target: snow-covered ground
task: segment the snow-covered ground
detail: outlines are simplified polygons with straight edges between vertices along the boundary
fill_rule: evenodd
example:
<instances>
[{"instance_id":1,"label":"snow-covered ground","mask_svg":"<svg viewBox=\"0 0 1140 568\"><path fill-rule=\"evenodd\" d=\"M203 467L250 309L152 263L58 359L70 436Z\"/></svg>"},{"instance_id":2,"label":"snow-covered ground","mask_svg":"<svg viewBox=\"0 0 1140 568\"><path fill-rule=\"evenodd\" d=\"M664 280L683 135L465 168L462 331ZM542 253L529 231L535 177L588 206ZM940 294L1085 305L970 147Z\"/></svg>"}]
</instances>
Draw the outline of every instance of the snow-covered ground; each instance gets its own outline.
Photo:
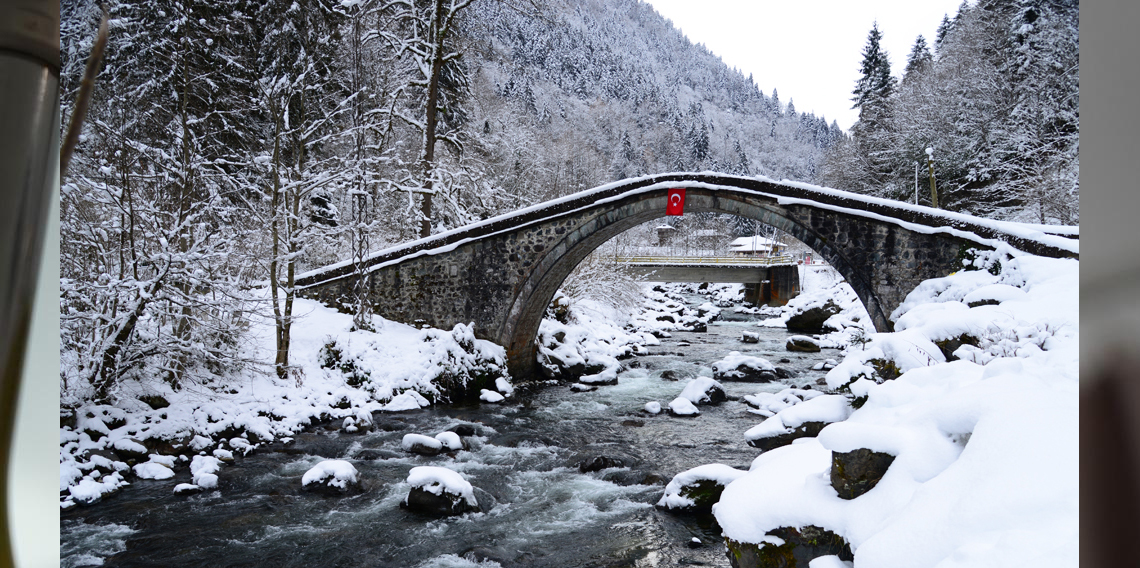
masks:
<instances>
[{"instance_id":1,"label":"snow-covered ground","mask_svg":"<svg viewBox=\"0 0 1140 568\"><path fill-rule=\"evenodd\" d=\"M849 394L856 408L847 419L825 427L817 438L806 438L762 454L753 461L749 472L728 485L713 511L727 538L742 543L777 543L768 532L781 527L821 526L849 542L858 567L1073 566L1078 565L1078 473L1079 261L1025 256L1004 248L979 266L921 284L892 315L897 331L870 335L867 345L848 347L845 359L827 374L827 386ZM896 456L885 475L870 491L851 500L840 499L830 482L832 452L848 452L863 448ZM954 349L949 362L939 346ZM985 270L1000 261L1000 271Z\"/></svg>"},{"instance_id":2,"label":"snow-covered ground","mask_svg":"<svg viewBox=\"0 0 1140 568\"><path fill-rule=\"evenodd\" d=\"M484 394L510 395L512 389L505 367L505 349L490 342L475 339L470 326L460 324L450 331L416 328L374 317L375 332L351 331L352 318L311 300L297 299L295 309L300 316L293 328L291 361L296 370L288 380L280 381L268 366L251 368L237 376L216 379L216 384L190 385L176 392L159 381L122 383L115 405L80 404L75 411L74 424L60 427L60 478L61 508L91 502L128 484L131 477L160 478L176 467L196 468L185 456L178 460L158 453L192 454L209 485L226 457L236 452L247 453L270 441L286 439L319 420L346 419L345 428L371 423L371 412L415 410L430 404L429 400L445 396L441 380L471 381L475 377L499 377ZM264 361L273 361L273 323L264 320L249 330L255 350L250 357ZM156 409L139 400L140 396L160 396L170 405ZM128 456L141 463L132 470L126 462Z\"/></svg>"}]
</instances>

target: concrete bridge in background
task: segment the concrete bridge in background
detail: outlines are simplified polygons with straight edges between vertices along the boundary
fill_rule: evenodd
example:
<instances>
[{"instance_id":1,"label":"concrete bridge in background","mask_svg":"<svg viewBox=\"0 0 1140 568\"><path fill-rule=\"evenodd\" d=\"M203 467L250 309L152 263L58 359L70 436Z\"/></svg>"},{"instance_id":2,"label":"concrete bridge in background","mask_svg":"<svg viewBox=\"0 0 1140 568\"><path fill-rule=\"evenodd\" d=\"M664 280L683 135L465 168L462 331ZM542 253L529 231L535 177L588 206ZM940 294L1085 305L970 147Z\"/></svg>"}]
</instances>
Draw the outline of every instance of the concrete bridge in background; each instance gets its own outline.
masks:
<instances>
[{"instance_id":1,"label":"concrete bridge in background","mask_svg":"<svg viewBox=\"0 0 1140 568\"><path fill-rule=\"evenodd\" d=\"M654 256L617 256L612 259L632 275L655 282L726 283L741 283L745 285L745 300L757 305L782 306L799 293L800 287L798 264L788 256L769 257L676 257Z\"/></svg>"},{"instance_id":2,"label":"concrete bridge in background","mask_svg":"<svg viewBox=\"0 0 1140 568\"><path fill-rule=\"evenodd\" d=\"M613 183L371 254L360 267L374 312L388 319L443 328L473 321L476 335L507 347L510 372L517 377L529 375L537 368L535 338L546 307L575 266L601 244L634 226L665 216L668 189L686 188L685 211L726 213L760 221L794 236L842 274L858 295L879 331L892 330L891 313L920 281L960 270L962 254L970 248L992 249L1002 242L1027 253L1055 257L1079 257L1078 240L1044 232L1043 227L1001 222L793 182L714 174L677 173L642 177ZM357 268L351 260L301 274L297 281L299 293L346 311L352 310Z\"/></svg>"}]
</instances>

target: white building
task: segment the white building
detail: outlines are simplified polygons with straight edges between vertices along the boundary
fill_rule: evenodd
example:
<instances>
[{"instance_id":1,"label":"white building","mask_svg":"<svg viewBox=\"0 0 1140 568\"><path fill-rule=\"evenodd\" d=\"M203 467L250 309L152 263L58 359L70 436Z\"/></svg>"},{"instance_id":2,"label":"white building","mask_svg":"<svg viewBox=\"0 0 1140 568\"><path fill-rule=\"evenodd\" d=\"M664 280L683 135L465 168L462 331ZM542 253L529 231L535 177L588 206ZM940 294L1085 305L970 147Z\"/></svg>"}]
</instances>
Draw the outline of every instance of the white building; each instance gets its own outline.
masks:
<instances>
[{"instance_id":1,"label":"white building","mask_svg":"<svg viewBox=\"0 0 1140 568\"><path fill-rule=\"evenodd\" d=\"M777 256L782 254L787 250L788 244L757 235L758 236L742 237L733 240L729 245L729 249L734 255L745 256Z\"/></svg>"}]
</instances>

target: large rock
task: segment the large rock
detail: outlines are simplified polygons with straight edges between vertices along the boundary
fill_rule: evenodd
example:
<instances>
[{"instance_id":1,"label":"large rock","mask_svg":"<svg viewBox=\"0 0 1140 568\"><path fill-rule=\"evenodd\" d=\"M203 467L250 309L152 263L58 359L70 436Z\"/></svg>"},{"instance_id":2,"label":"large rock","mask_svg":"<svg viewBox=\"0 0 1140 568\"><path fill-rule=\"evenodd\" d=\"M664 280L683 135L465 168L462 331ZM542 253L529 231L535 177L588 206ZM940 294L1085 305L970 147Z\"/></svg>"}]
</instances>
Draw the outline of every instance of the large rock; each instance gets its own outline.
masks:
<instances>
[{"instance_id":1,"label":"large rock","mask_svg":"<svg viewBox=\"0 0 1140 568\"><path fill-rule=\"evenodd\" d=\"M747 472L721 464L708 464L688 470L677 475L668 484L662 497L657 503L657 507L676 512L710 512L713 505L719 501L725 486Z\"/></svg>"},{"instance_id":2,"label":"large rock","mask_svg":"<svg viewBox=\"0 0 1140 568\"><path fill-rule=\"evenodd\" d=\"M428 466L413 467L407 480L411 487L409 494L401 506L414 512L437 517L456 515L479 510L472 486L458 473L445 468Z\"/></svg>"},{"instance_id":3,"label":"large rock","mask_svg":"<svg viewBox=\"0 0 1140 568\"><path fill-rule=\"evenodd\" d=\"M302 490L312 492L327 496L343 496L362 492L358 478L357 469L350 463L343 460L326 460L319 463L305 473L302 479ZM201 483L196 483L201 487Z\"/></svg>"},{"instance_id":4,"label":"large rock","mask_svg":"<svg viewBox=\"0 0 1140 568\"><path fill-rule=\"evenodd\" d=\"M794 333L809 334L818 334L824 332L824 323L832 316L841 312L841 308L831 300L828 300L825 305L810 308L792 316L787 320L786 324L787 330Z\"/></svg>"},{"instance_id":5,"label":"large rock","mask_svg":"<svg viewBox=\"0 0 1140 568\"><path fill-rule=\"evenodd\" d=\"M767 382L777 379L776 367L764 358L739 354L741 353L733 351L726 357L712 364L713 378L718 381Z\"/></svg>"},{"instance_id":6,"label":"large rock","mask_svg":"<svg viewBox=\"0 0 1140 568\"><path fill-rule=\"evenodd\" d=\"M818 342L812 337L801 335L794 335L787 338L786 346L786 350L796 352L820 352L821 348Z\"/></svg>"},{"instance_id":7,"label":"large rock","mask_svg":"<svg viewBox=\"0 0 1140 568\"><path fill-rule=\"evenodd\" d=\"M597 472L606 469L623 467L623 462L618 459L605 456L597 456L588 460L577 463L576 466L581 473Z\"/></svg>"},{"instance_id":8,"label":"large rock","mask_svg":"<svg viewBox=\"0 0 1140 568\"><path fill-rule=\"evenodd\" d=\"M853 499L871 490L881 479L895 458L895 456L888 453L873 451L864 447L850 452L832 452L832 464L830 476L831 484L841 498L846 499Z\"/></svg>"},{"instance_id":9,"label":"large rock","mask_svg":"<svg viewBox=\"0 0 1140 568\"><path fill-rule=\"evenodd\" d=\"M726 538L727 554L732 568L807 568L813 559L824 556L838 556L841 560L850 561L854 559L849 543L834 532L814 525L808 525L803 527L782 527L769 531L767 535L774 538L770 542L754 543L743 543Z\"/></svg>"},{"instance_id":10,"label":"large rock","mask_svg":"<svg viewBox=\"0 0 1140 568\"><path fill-rule=\"evenodd\" d=\"M727 396L721 384L708 377L697 377L689 382L682 391L679 396L688 400L694 404L719 404L727 400Z\"/></svg>"},{"instance_id":11,"label":"large rock","mask_svg":"<svg viewBox=\"0 0 1140 568\"><path fill-rule=\"evenodd\" d=\"M438 455L443 450L443 443L434 438L418 434L406 434L402 440L401 447L407 452L430 456Z\"/></svg>"},{"instance_id":12,"label":"large rock","mask_svg":"<svg viewBox=\"0 0 1140 568\"><path fill-rule=\"evenodd\" d=\"M791 444L796 439L808 437L816 437L827 423L823 422L805 422L788 433L754 439L750 439L746 442L751 446L761 449L763 451L769 451L773 449Z\"/></svg>"}]
</instances>

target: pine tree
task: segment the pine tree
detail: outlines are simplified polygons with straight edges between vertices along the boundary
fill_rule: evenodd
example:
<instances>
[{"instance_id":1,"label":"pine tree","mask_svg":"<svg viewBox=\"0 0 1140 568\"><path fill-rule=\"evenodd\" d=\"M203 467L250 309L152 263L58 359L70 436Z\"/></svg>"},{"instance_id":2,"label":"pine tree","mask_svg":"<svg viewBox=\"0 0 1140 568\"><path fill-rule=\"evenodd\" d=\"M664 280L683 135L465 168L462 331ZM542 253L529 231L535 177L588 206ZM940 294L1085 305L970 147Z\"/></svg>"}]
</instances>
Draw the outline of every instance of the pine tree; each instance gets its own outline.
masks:
<instances>
[{"instance_id":1,"label":"pine tree","mask_svg":"<svg viewBox=\"0 0 1140 568\"><path fill-rule=\"evenodd\" d=\"M892 76L888 54L881 47L882 32L878 29L876 21L869 33L867 43L863 51L863 59L860 67L861 77L857 81L852 100L854 104L852 108L860 108L861 114L866 110L875 110L884 108L894 89L895 81Z\"/></svg>"},{"instance_id":2,"label":"pine tree","mask_svg":"<svg viewBox=\"0 0 1140 568\"><path fill-rule=\"evenodd\" d=\"M908 55L907 64L904 71L903 82L913 81L918 76L923 74L928 71L933 63L933 58L927 46L925 38L921 35L918 35L911 51Z\"/></svg>"}]
</instances>

